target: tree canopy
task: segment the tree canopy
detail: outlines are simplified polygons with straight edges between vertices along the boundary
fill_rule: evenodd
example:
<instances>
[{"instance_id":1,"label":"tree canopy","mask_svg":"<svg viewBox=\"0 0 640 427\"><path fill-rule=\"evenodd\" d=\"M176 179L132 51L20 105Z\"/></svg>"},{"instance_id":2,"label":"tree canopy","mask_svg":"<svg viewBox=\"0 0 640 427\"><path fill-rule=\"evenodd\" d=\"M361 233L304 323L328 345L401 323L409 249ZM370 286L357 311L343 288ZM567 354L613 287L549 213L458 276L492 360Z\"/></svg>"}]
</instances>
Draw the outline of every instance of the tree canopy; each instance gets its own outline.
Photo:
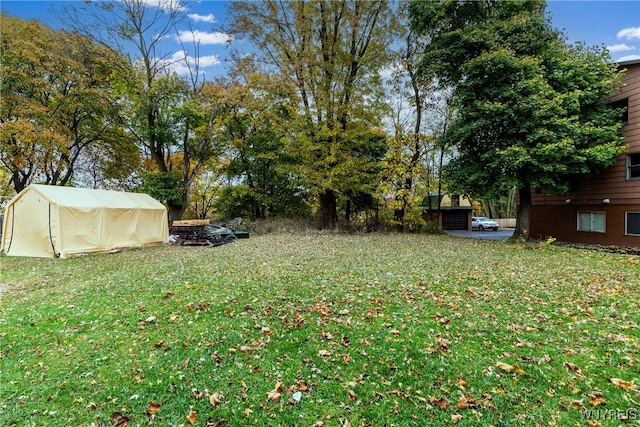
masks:
<instances>
[{"instance_id":1,"label":"tree canopy","mask_svg":"<svg viewBox=\"0 0 640 427\"><path fill-rule=\"evenodd\" d=\"M172 35L186 14L181 2L111 1L99 0L68 5L65 17L74 32L56 31L41 23L3 16L1 48L3 79L0 112L1 184L19 191L31 182L131 189L147 192L167 204L171 221L187 215L262 218L277 216L315 217L322 228L333 227L343 214L348 223L356 214L368 221L372 212L401 229L418 229L425 217L424 199L429 201L428 216L438 207L429 196L436 188L484 199L520 192L517 234L526 236L531 191L559 193L578 191L582 177L608 167L624 147L616 112L605 104L621 77L605 50L568 45L551 26L542 1L419 1L409 2L334 0L235 2L229 4L229 32L253 43L250 52L233 52L228 74L206 82L197 65L181 46L188 75L179 75L171 66L176 57L161 42ZM190 199L191 191L197 194L197 207Z\"/></svg>"},{"instance_id":2,"label":"tree canopy","mask_svg":"<svg viewBox=\"0 0 640 427\"><path fill-rule=\"evenodd\" d=\"M273 74L279 77L285 87L291 88L290 104L296 113L291 137L288 141L290 151L296 156L300 166L297 173L319 198L320 222L321 227L330 227L336 220L336 203L339 196L347 197L362 191L373 191L379 163L385 151L383 134L379 131L382 93L379 69L387 62L388 30L393 16L386 1L355 2L347 0L298 2L268 0L261 2L235 2L231 10L235 33L248 36L262 51L261 59L267 61Z\"/></svg>"},{"instance_id":3,"label":"tree canopy","mask_svg":"<svg viewBox=\"0 0 640 427\"><path fill-rule=\"evenodd\" d=\"M112 103L110 78L113 65L125 62L122 57L108 48L96 44L89 38L73 33L55 31L37 22L2 16L2 37L1 67L3 72L2 99L0 106L0 150L3 166L9 171L11 184L17 193L33 181L56 185L70 184L77 170L88 162L102 170L101 175L106 178L118 175L128 167L121 164L118 170L109 167L122 158L128 158L128 165L135 167L136 159L128 155L132 148L126 141ZM88 160L91 153L99 153L93 160Z\"/></svg>"},{"instance_id":4,"label":"tree canopy","mask_svg":"<svg viewBox=\"0 0 640 427\"><path fill-rule=\"evenodd\" d=\"M488 197L502 193L515 185L519 190L520 200L515 236L527 237L532 189L559 194L576 189L582 175L596 173L611 165L623 150L624 141L617 113L605 104L620 77L606 50L588 49L580 45L570 47L551 26L544 14L545 3L541 1L460 2L447 0L436 2L413 2L410 7L413 27L430 39L423 56L420 72L426 75L436 75L443 83L453 87L457 114L444 139L457 146L459 154L447 166L448 179L454 187L478 197Z\"/></svg>"}]
</instances>

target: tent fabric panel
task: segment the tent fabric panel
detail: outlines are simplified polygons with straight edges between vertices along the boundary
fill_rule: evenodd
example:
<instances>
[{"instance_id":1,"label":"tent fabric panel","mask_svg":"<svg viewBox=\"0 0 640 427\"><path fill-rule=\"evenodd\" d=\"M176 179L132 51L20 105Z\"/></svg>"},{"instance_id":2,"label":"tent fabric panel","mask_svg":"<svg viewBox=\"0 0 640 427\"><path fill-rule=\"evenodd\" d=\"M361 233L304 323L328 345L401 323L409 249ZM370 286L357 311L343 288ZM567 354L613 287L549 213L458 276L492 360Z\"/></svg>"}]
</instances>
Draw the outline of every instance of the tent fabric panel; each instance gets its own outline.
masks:
<instances>
[{"instance_id":1,"label":"tent fabric panel","mask_svg":"<svg viewBox=\"0 0 640 427\"><path fill-rule=\"evenodd\" d=\"M158 208L159 203L149 195L138 193L121 192L106 190L56 186L34 184L30 186L39 192L46 198L62 206L79 207L83 207L87 208L94 207L129 208Z\"/></svg>"},{"instance_id":2,"label":"tent fabric panel","mask_svg":"<svg viewBox=\"0 0 640 427\"><path fill-rule=\"evenodd\" d=\"M50 223L50 217L57 217L57 206L52 204L41 195L33 192L27 192L18 196L11 201L6 209L4 229L2 240L2 247L5 254L15 256L55 257L52 243L56 222Z\"/></svg>"},{"instance_id":3,"label":"tent fabric panel","mask_svg":"<svg viewBox=\"0 0 640 427\"><path fill-rule=\"evenodd\" d=\"M168 227L166 210L150 209L122 209L98 208L84 209L63 207L60 214L64 224L61 228L62 244L61 258L66 258L72 255L84 253L102 252L117 248L137 246L153 243L158 243L168 239Z\"/></svg>"}]
</instances>

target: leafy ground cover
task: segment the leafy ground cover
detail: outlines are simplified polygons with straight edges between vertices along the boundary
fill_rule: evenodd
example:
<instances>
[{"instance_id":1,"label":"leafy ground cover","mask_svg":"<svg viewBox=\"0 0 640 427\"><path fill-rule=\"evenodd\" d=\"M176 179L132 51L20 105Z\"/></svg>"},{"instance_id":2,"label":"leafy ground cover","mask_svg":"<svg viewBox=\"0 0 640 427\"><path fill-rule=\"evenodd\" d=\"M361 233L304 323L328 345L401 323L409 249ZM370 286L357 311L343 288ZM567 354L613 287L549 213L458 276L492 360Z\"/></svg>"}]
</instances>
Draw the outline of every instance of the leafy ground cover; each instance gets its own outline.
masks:
<instances>
[{"instance_id":1,"label":"leafy ground cover","mask_svg":"<svg viewBox=\"0 0 640 427\"><path fill-rule=\"evenodd\" d=\"M0 425L218 425L346 426L477 425L487 426L552 425L565 426L639 424L640 390L639 321L640 257L559 247L461 239L448 236L280 234L255 237L217 248L160 246L66 260L3 257L0 284Z\"/></svg>"}]
</instances>

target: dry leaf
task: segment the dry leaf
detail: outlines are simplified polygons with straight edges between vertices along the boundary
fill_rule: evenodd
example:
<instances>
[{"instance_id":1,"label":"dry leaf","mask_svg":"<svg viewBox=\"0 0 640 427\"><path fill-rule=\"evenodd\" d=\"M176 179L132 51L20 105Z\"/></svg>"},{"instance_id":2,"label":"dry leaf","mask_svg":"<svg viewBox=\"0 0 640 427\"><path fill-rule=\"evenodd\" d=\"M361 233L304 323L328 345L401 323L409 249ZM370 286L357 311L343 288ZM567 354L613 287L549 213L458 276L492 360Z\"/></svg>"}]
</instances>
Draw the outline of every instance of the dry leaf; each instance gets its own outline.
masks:
<instances>
[{"instance_id":1,"label":"dry leaf","mask_svg":"<svg viewBox=\"0 0 640 427\"><path fill-rule=\"evenodd\" d=\"M447 409L449 404L446 398L442 397L441 398L437 398L433 396L429 396L428 399L428 403L434 406L436 406L443 410Z\"/></svg>"},{"instance_id":2,"label":"dry leaf","mask_svg":"<svg viewBox=\"0 0 640 427\"><path fill-rule=\"evenodd\" d=\"M186 418L189 423L193 425L194 424L195 424L197 418L197 414L192 409L189 414Z\"/></svg>"},{"instance_id":3,"label":"dry leaf","mask_svg":"<svg viewBox=\"0 0 640 427\"><path fill-rule=\"evenodd\" d=\"M246 381L241 381L241 395L243 400L245 400L247 397L247 386L245 382Z\"/></svg>"},{"instance_id":4,"label":"dry leaf","mask_svg":"<svg viewBox=\"0 0 640 427\"><path fill-rule=\"evenodd\" d=\"M468 408L469 404L468 400L464 397L461 397L456 406L460 410Z\"/></svg>"},{"instance_id":5,"label":"dry leaf","mask_svg":"<svg viewBox=\"0 0 640 427\"><path fill-rule=\"evenodd\" d=\"M209 400L211 405L214 406L215 406L220 403L223 397L220 391L217 391L212 394L209 395Z\"/></svg>"},{"instance_id":6,"label":"dry leaf","mask_svg":"<svg viewBox=\"0 0 640 427\"><path fill-rule=\"evenodd\" d=\"M356 400L357 399L357 395L352 390L348 390L347 393L349 400L350 401L352 402Z\"/></svg>"},{"instance_id":7,"label":"dry leaf","mask_svg":"<svg viewBox=\"0 0 640 427\"><path fill-rule=\"evenodd\" d=\"M503 362L497 362L495 366L507 372L509 372L513 370L514 368L514 366L508 364Z\"/></svg>"},{"instance_id":8,"label":"dry leaf","mask_svg":"<svg viewBox=\"0 0 640 427\"><path fill-rule=\"evenodd\" d=\"M615 385L619 387L623 388L627 390L632 390L634 387L634 382L632 381L625 381L618 378L610 378L610 381Z\"/></svg>"},{"instance_id":9,"label":"dry leaf","mask_svg":"<svg viewBox=\"0 0 640 427\"><path fill-rule=\"evenodd\" d=\"M462 415L458 414L453 414L455 415L451 415L451 422L454 424L456 424L462 420Z\"/></svg>"},{"instance_id":10,"label":"dry leaf","mask_svg":"<svg viewBox=\"0 0 640 427\"><path fill-rule=\"evenodd\" d=\"M280 398L282 390L282 382L278 381L275 386L275 388L271 391L267 393L268 397L267 396L268 400L272 401L276 401Z\"/></svg>"},{"instance_id":11,"label":"dry leaf","mask_svg":"<svg viewBox=\"0 0 640 427\"><path fill-rule=\"evenodd\" d=\"M150 402L146 410L146 413L150 415L153 415L159 412L161 408L161 405Z\"/></svg>"},{"instance_id":12,"label":"dry leaf","mask_svg":"<svg viewBox=\"0 0 640 427\"><path fill-rule=\"evenodd\" d=\"M121 413L117 412L113 412L110 417L110 421L113 426L120 427L126 427L129 422L130 421L128 417L124 416Z\"/></svg>"},{"instance_id":13,"label":"dry leaf","mask_svg":"<svg viewBox=\"0 0 640 427\"><path fill-rule=\"evenodd\" d=\"M563 364L568 370L576 372L576 374L578 377L583 379L586 378L586 377L578 366L570 362L564 362Z\"/></svg>"},{"instance_id":14,"label":"dry leaf","mask_svg":"<svg viewBox=\"0 0 640 427\"><path fill-rule=\"evenodd\" d=\"M597 406L605 403L606 401L602 395L598 393L593 393L589 395L589 403L593 406Z\"/></svg>"},{"instance_id":15,"label":"dry leaf","mask_svg":"<svg viewBox=\"0 0 640 427\"><path fill-rule=\"evenodd\" d=\"M571 402L571 404L572 406L577 408L580 409L584 409L585 407L582 400L575 400Z\"/></svg>"}]
</instances>

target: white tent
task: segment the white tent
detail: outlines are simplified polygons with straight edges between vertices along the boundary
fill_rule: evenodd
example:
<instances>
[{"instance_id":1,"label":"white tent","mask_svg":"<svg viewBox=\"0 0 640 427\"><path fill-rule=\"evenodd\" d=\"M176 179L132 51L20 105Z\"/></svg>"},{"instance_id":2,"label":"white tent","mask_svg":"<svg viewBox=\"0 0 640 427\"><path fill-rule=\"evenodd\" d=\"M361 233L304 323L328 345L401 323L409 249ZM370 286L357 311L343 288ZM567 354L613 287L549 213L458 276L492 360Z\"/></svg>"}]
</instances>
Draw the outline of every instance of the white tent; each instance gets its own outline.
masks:
<instances>
[{"instance_id":1,"label":"white tent","mask_svg":"<svg viewBox=\"0 0 640 427\"><path fill-rule=\"evenodd\" d=\"M122 247L130 247L165 241L168 237L167 211L163 205L148 195L144 194L33 184L24 189L9 202L5 211L0 249L7 255L41 257L58 257L65 258L75 254L101 252Z\"/></svg>"}]
</instances>

